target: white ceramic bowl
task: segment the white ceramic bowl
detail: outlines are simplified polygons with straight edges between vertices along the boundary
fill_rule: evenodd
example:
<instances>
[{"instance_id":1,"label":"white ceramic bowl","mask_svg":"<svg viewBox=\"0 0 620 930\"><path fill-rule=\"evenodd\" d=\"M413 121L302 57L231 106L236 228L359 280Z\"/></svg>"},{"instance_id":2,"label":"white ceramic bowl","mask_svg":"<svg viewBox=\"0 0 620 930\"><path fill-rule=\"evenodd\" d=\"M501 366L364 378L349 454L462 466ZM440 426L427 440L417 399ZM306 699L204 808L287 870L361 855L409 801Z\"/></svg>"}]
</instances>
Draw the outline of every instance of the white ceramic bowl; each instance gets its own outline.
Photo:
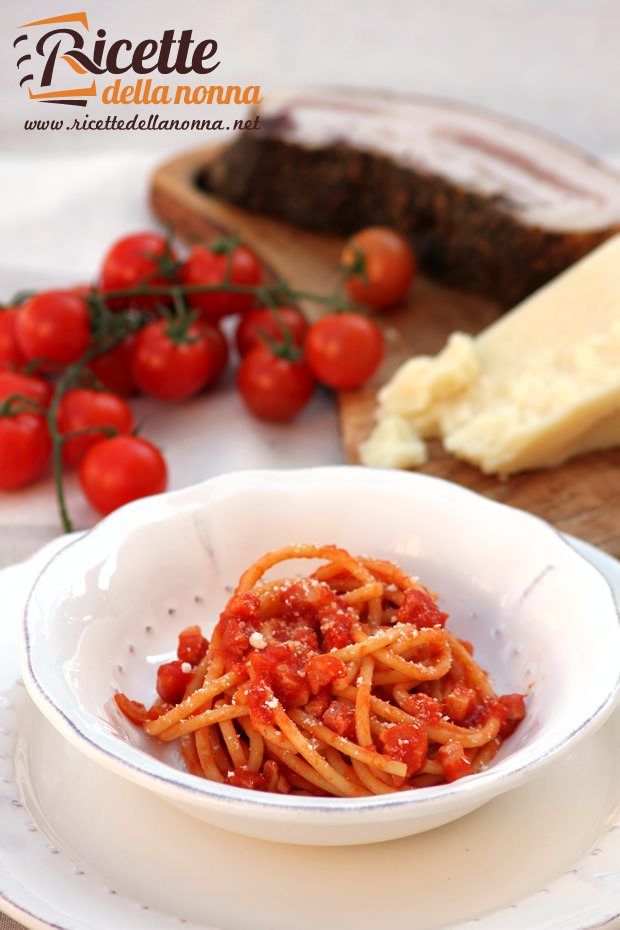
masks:
<instances>
[{"instance_id":1,"label":"white ceramic bowl","mask_svg":"<svg viewBox=\"0 0 620 930\"><path fill-rule=\"evenodd\" d=\"M464 814L530 778L604 720L612 708L619 684L620 630L612 593L604 577L545 523L525 513L492 502L450 483L415 474L342 467L292 471L239 472L215 478L197 487L139 501L116 512L57 554L40 575L27 604L24 631L24 675L29 692L44 714L68 740L99 763L197 817L234 831L269 840L310 844L351 844L386 840L430 829ZM440 593L442 606L451 613L450 628L475 644L476 656L500 692L531 691L527 717L487 771L447 785L357 800L270 795L197 779L184 772L175 748L148 739L117 712L111 696L118 688L143 701L153 700L155 667L172 653L179 629L194 622L210 631L242 570L266 550L294 542L337 543L354 551L394 560Z\"/></svg>"}]
</instances>

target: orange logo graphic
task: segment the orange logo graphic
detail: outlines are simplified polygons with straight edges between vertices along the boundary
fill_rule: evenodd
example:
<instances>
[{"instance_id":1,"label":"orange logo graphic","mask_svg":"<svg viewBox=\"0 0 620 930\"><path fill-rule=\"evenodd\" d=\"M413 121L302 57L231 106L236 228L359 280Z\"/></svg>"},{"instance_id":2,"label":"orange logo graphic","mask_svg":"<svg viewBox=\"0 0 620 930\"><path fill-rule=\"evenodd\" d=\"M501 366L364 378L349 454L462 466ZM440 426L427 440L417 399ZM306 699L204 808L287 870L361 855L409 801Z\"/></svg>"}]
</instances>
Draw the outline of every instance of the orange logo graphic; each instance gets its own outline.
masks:
<instances>
[{"instance_id":1,"label":"orange logo graphic","mask_svg":"<svg viewBox=\"0 0 620 930\"><path fill-rule=\"evenodd\" d=\"M87 70L75 55L84 47L84 36L70 25L81 26L87 33L89 28L86 12L77 12L33 21L22 25L21 29L35 30L35 33L24 33L19 35L13 43L14 47L20 51L25 47L21 44L28 41L32 34L38 35L34 50L44 66L41 75L39 92L34 92L32 87L27 88L29 99L47 103L66 104L76 106L86 106L88 99L98 95L94 78L89 85L50 89L52 82L57 60L61 60L75 72L81 75L87 74ZM25 52L17 61L18 70L27 63L32 67L33 55ZM20 87L34 80L34 72L23 75L19 83ZM72 46L66 53L60 53L63 44L67 39ZM42 30L38 27L60 26L62 28Z\"/></svg>"},{"instance_id":2,"label":"orange logo graphic","mask_svg":"<svg viewBox=\"0 0 620 930\"><path fill-rule=\"evenodd\" d=\"M189 75L210 76L220 65L217 40L210 38L195 38L191 29L165 29L159 38L145 38L137 42L124 38L109 38L104 27L91 34L86 12L73 12L23 23L13 44L18 54L17 67L20 74L19 87L27 87L29 101L85 107L89 101L97 97L102 105L144 104L148 105L189 104L196 105L227 104L256 104L262 102L260 85L245 86L212 84L158 83L157 75L168 77L174 73L184 79ZM105 84L105 74L115 77L111 83ZM102 86L98 89L96 80L102 76Z\"/></svg>"}]
</instances>

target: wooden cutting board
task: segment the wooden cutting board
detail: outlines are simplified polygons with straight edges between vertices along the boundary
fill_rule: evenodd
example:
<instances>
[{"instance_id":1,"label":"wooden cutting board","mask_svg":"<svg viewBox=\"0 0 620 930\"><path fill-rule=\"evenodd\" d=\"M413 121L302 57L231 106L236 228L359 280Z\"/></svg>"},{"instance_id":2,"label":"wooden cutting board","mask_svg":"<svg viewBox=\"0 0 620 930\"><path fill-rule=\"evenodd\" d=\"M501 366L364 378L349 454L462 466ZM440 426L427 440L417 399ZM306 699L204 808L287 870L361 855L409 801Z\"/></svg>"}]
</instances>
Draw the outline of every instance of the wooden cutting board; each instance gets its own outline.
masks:
<instances>
[{"instance_id":1,"label":"wooden cutting board","mask_svg":"<svg viewBox=\"0 0 620 930\"><path fill-rule=\"evenodd\" d=\"M325 293L334 289L342 240L332 237L318 236L274 220L245 212L201 191L194 182L199 170L218 152L217 146L188 153L163 164L154 174L151 187L151 202L156 215L188 243L209 239L214 233L237 232L266 264L275 278L282 277L297 289ZM539 515L563 531L574 534L620 557L620 450L587 454L559 467L499 479L487 475L445 453L438 443L433 443L429 462L419 471L454 481L489 497ZM358 464L358 447L372 429L376 391L402 361L411 354L434 353L442 347L451 331L458 329L475 334L498 316L498 308L487 300L436 285L420 277L407 302L384 316L387 357L373 383L361 390L341 393L339 399L342 438L347 461ZM317 316L317 305L307 304L303 309L312 318Z\"/></svg>"}]
</instances>

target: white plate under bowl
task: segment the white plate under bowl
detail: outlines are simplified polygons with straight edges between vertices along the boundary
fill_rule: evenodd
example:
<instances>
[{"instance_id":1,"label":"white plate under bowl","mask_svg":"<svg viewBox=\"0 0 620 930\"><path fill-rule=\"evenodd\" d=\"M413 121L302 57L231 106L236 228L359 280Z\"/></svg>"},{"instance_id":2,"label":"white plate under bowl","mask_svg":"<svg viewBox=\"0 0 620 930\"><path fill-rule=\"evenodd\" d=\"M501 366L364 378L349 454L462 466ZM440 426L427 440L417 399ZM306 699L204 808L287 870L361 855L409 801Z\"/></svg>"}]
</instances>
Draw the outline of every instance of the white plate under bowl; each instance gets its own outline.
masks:
<instances>
[{"instance_id":1,"label":"white plate under bowl","mask_svg":"<svg viewBox=\"0 0 620 930\"><path fill-rule=\"evenodd\" d=\"M61 734L99 763L210 823L264 839L321 845L367 843L413 834L446 823L526 781L600 723L611 710L618 686L620 633L614 601L607 580L545 523L523 512L499 505L450 483L419 475L342 467L293 471L240 472L218 477L196 487L134 503L112 515L52 560L36 583L26 610L24 676L32 698ZM150 740L118 714L111 696L118 688L143 701L152 700L155 666L169 653L182 626L199 622L209 631L242 571L264 552L289 543L338 543L354 551L394 560L440 593L442 606L452 614L451 629L475 644L477 657L501 692L530 692L527 717L487 771L447 785L368 798L348 799L270 795L198 779L184 772L176 750Z\"/></svg>"},{"instance_id":2,"label":"white plate under bowl","mask_svg":"<svg viewBox=\"0 0 620 930\"><path fill-rule=\"evenodd\" d=\"M411 930L613 930L620 928L620 712L532 783L498 798L472 814L432 832L384 844L347 848L314 849L249 840L187 817L153 795L104 770L65 741L32 704L19 678L18 631L26 593L50 553L50 547L28 563L0 572L0 602L3 606L0 644L0 908L32 930L239 930L305 930L308 926L332 930L353 925L359 930L396 925ZM620 564L592 547L573 541L607 576L620 597Z\"/></svg>"}]
</instances>

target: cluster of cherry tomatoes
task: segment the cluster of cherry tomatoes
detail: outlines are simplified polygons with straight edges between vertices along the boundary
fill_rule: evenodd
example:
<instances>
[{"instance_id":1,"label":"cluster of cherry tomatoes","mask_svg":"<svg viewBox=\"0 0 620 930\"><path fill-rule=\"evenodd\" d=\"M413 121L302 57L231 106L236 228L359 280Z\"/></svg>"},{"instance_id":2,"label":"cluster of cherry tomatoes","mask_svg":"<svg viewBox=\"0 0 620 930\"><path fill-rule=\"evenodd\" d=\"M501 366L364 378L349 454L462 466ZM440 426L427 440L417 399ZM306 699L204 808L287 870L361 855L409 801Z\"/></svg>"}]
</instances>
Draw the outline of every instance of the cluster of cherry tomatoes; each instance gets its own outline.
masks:
<instances>
[{"instance_id":1,"label":"cluster of cherry tomatoes","mask_svg":"<svg viewBox=\"0 0 620 930\"><path fill-rule=\"evenodd\" d=\"M383 357L382 331L370 317L349 307L325 316L311 326L295 306L260 305L271 295L260 262L248 247L234 240L194 247L183 261L159 233L138 233L117 241L105 256L97 284L36 293L15 306L0 309L0 490L16 489L38 479L53 454L55 466L77 469L84 494L95 509L104 514L135 498L165 490L167 466L159 449L135 433L134 415L127 399L138 393L171 403L195 396L218 381L229 363L229 343L220 325L224 317L236 316L237 387L249 412L265 420L282 421L294 418L310 400L317 382L338 390L358 387L374 374ZM415 271L415 261L409 246L391 230L372 229L354 236L343 253L343 300L379 310L403 298ZM324 298L326 306L335 307L335 298Z\"/></svg>"}]
</instances>

